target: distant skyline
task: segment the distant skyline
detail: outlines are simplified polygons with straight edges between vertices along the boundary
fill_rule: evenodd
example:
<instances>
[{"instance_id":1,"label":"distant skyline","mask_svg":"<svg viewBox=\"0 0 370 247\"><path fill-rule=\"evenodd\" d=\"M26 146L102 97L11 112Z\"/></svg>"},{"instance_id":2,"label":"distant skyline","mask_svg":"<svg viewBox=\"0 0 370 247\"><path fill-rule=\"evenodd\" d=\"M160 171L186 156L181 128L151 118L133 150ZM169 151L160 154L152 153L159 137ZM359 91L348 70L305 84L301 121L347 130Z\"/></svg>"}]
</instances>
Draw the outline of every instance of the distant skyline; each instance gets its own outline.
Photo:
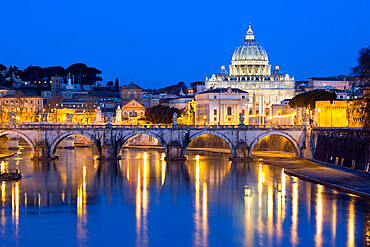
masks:
<instances>
[{"instance_id":1,"label":"distant skyline","mask_svg":"<svg viewBox=\"0 0 370 247\"><path fill-rule=\"evenodd\" d=\"M278 64L284 74L288 74L298 80L306 80L310 77L349 74L350 68L356 65L358 50L369 45L370 35L368 10L370 9L370 1L366 0L350 1L321 1L315 0L307 2L295 1L188 1L184 2L164 1L117 1L75 0L37 1L22 0L0 2L2 29L0 43L0 64L15 65L23 69L32 64L44 67L59 65L65 67L77 62L81 62L103 71L103 84L118 77L121 85L130 83L131 79L143 88L158 88L184 81L187 85L191 82L204 79L218 72L222 64L228 69L234 49L243 42L250 21L257 42L264 47L268 55L272 69Z\"/></svg>"}]
</instances>

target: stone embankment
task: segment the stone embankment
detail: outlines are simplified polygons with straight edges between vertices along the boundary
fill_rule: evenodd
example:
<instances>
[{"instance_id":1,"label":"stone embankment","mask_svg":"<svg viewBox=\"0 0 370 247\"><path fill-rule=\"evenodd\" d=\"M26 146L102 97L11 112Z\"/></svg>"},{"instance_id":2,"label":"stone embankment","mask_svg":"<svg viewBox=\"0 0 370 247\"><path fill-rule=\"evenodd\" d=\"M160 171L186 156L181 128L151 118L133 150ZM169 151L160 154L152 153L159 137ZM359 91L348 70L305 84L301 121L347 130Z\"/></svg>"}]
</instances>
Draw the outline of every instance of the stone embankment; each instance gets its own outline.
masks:
<instances>
[{"instance_id":1,"label":"stone embankment","mask_svg":"<svg viewBox=\"0 0 370 247\"><path fill-rule=\"evenodd\" d=\"M284 172L288 175L292 175L305 180L316 183L345 192L357 195L370 199L370 174L365 172L358 171L347 168L335 166L330 164L320 163L306 159L288 158L272 159L267 157L262 159L262 162L268 164L278 166L284 168Z\"/></svg>"},{"instance_id":2,"label":"stone embankment","mask_svg":"<svg viewBox=\"0 0 370 247\"><path fill-rule=\"evenodd\" d=\"M12 156L16 153L9 151L0 151L0 159L7 158Z\"/></svg>"}]
</instances>

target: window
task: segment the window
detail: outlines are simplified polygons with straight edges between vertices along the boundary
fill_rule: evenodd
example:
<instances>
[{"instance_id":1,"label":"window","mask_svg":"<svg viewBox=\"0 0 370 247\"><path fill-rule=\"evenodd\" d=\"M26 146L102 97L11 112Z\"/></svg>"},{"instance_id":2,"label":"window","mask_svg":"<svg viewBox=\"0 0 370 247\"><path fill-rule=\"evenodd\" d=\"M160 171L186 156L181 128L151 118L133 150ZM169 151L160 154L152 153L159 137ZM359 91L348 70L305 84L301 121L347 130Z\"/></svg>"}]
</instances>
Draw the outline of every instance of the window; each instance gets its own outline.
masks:
<instances>
[{"instance_id":1,"label":"window","mask_svg":"<svg viewBox=\"0 0 370 247\"><path fill-rule=\"evenodd\" d=\"M214 99L217 99L217 96L214 96Z\"/></svg>"},{"instance_id":2,"label":"window","mask_svg":"<svg viewBox=\"0 0 370 247\"><path fill-rule=\"evenodd\" d=\"M214 117L214 121L217 121L217 117Z\"/></svg>"},{"instance_id":3,"label":"window","mask_svg":"<svg viewBox=\"0 0 370 247\"><path fill-rule=\"evenodd\" d=\"M126 110L125 112L124 110L124 116L128 115L127 114Z\"/></svg>"},{"instance_id":4,"label":"window","mask_svg":"<svg viewBox=\"0 0 370 247\"><path fill-rule=\"evenodd\" d=\"M217 110L215 108L214 110L214 114L216 117L217 113Z\"/></svg>"},{"instance_id":5,"label":"window","mask_svg":"<svg viewBox=\"0 0 370 247\"><path fill-rule=\"evenodd\" d=\"M227 109L227 115L232 115L232 108L229 106Z\"/></svg>"},{"instance_id":6,"label":"window","mask_svg":"<svg viewBox=\"0 0 370 247\"><path fill-rule=\"evenodd\" d=\"M245 96L242 96L242 99L245 99Z\"/></svg>"}]
</instances>

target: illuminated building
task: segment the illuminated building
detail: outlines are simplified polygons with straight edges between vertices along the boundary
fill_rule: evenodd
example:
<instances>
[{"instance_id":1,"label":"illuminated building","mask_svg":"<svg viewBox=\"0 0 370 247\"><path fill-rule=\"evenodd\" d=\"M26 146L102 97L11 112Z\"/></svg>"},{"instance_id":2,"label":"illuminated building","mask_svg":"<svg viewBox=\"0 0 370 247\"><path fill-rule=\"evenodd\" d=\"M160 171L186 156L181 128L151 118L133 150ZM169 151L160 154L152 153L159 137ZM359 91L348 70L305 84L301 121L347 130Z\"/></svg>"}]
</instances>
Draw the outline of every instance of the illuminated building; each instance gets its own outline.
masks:
<instances>
[{"instance_id":1,"label":"illuminated building","mask_svg":"<svg viewBox=\"0 0 370 247\"><path fill-rule=\"evenodd\" d=\"M137 123L137 121L141 119L145 119L145 107L137 101L134 99L133 99L127 103L124 105L123 105L121 110L122 112L122 118L124 121L128 121L130 123Z\"/></svg>"},{"instance_id":2,"label":"illuminated building","mask_svg":"<svg viewBox=\"0 0 370 247\"><path fill-rule=\"evenodd\" d=\"M223 65L218 74L206 79L205 84L206 89L225 88L237 88L249 92L250 103L248 111L250 116L259 116L249 120L250 124L255 124L264 123L267 117L271 116L272 104L277 104L286 99L292 99L295 95L295 84L294 77L290 77L287 73L285 77L277 65L272 73L267 54L264 48L256 41L250 24L249 29L245 37L245 41L235 49L229 69L229 73ZM236 116L240 112L236 112Z\"/></svg>"},{"instance_id":3,"label":"illuminated building","mask_svg":"<svg viewBox=\"0 0 370 247\"><path fill-rule=\"evenodd\" d=\"M316 101L315 106L316 109L315 114L316 125L319 127L349 127L348 115L347 114L348 110L348 106L350 101L344 100L332 100L334 101L326 100Z\"/></svg>"},{"instance_id":4,"label":"illuminated building","mask_svg":"<svg viewBox=\"0 0 370 247\"><path fill-rule=\"evenodd\" d=\"M220 89L212 89L198 93L195 97L195 101L192 101L189 109L194 109L193 124L202 125L200 124L215 125L219 124L222 125L235 125L239 124L239 113L244 113L244 123L248 125L248 104L249 100L248 93L242 90L234 88Z\"/></svg>"},{"instance_id":5,"label":"illuminated building","mask_svg":"<svg viewBox=\"0 0 370 247\"><path fill-rule=\"evenodd\" d=\"M43 112L43 98L37 95L24 95L20 91L14 94L8 94L1 98L0 99L0 110L1 122L36 122L37 118L38 118L39 114Z\"/></svg>"},{"instance_id":6,"label":"illuminated building","mask_svg":"<svg viewBox=\"0 0 370 247\"><path fill-rule=\"evenodd\" d=\"M49 115L47 118L48 122L56 122L63 123L67 122L76 123L91 123L95 122L95 120L97 105L96 101L94 97L90 95L82 95L81 97L74 99L62 99L61 97L57 98L53 98L49 99L45 106L45 113Z\"/></svg>"},{"instance_id":7,"label":"illuminated building","mask_svg":"<svg viewBox=\"0 0 370 247\"><path fill-rule=\"evenodd\" d=\"M268 122L274 125L294 125L299 124L298 121L298 117L295 110L288 105L280 104L275 104L273 105L272 106L272 115L267 118Z\"/></svg>"},{"instance_id":8,"label":"illuminated building","mask_svg":"<svg viewBox=\"0 0 370 247\"><path fill-rule=\"evenodd\" d=\"M346 76L342 75L343 76L327 77L315 77L309 78L308 85L313 88L318 89L318 88L323 89L330 89L332 88L341 90L348 89L351 87L350 82Z\"/></svg>"}]
</instances>

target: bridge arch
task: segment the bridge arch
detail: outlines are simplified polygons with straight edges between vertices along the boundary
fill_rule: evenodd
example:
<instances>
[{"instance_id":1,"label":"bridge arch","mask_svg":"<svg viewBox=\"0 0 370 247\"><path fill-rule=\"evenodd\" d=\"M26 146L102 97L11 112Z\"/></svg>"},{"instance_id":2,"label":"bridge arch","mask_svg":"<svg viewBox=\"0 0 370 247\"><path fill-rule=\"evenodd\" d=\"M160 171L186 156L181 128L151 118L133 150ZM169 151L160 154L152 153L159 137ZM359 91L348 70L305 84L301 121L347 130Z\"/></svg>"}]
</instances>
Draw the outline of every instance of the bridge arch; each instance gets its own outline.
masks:
<instances>
[{"instance_id":1,"label":"bridge arch","mask_svg":"<svg viewBox=\"0 0 370 247\"><path fill-rule=\"evenodd\" d=\"M237 155L235 146L231 140L227 137L226 136L216 132L212 131L202 131L192 135L189 137L189 141L186 143L182 149L181 153L181 157L185 157L185 153L187 148L192 141L198 137L204 135L213 135L218 137L225 141L228 145L230 149L232 156L232 157L236 157Z\"/></svg>"},{"instance_id":2,"label":"bridge arch","mask_svg":"<svg viewBox=\"0 0 370 247\"><path fill-rule=\"evenodd\" d=\"M164 149L167 156L168 152L167 152L168 150L167 143L157 134L153 132L149 131L146 131L144 132L139 131L134 133L130 133L128 134L123 136L121 140L122 140L117 148L116 153L116 157L118 157L121 149L125 142L129 140L129 139L133 137L141 134L142 135L147 135L151 136L155 138L160 142Z\"/></svg>"},{"instance_id":3,"label":"bridge arch","mask_svg":"<svg viewBox=\"0 0 370 247\"><path fill-rule=\"evenodd\" d=\"M271 131L262 134L257 137L252 143L249 150L249 157L252 157L252 153L255 146L261 139L267 136L272 135L277 135L285 137L286 139L292 143L296 151L297 157L301 157L302 155L301 148L295 138L288 134L284 132L280 131Z\"/></svg>"},{"instance_id":4,"label":"bridge arch","mask_svg":"<svg viewBox=\"0 0 370 247\"><path fill-rule=\"evenodd\" d=\"M22 137L29 145L32 151L33 158L34 157L36 157L36 146L34 142L26 135L20 132L11 130L7 130L5 131L1 131L0 133L0 137L8 135L16 135Z\"/></svg>"},{"instance_id":5,"label":"bridge arch","mask_svg":"<svg viewBox=\"0 0 370 247\"><path fill-rule=\"evenodd\" d=\"M101 145L98 144L96 138L93 136L87 133L82 133L78 131L69 131L67 132L62 134L56 137L52 142L48 151L48 154L50 158L53 158L55 154L57 146L58 146L61 141L70 136L75 135L80 135L89 138L94 144L98 152L100 158L102 155Z\"/></svg>"}]
</instances>

